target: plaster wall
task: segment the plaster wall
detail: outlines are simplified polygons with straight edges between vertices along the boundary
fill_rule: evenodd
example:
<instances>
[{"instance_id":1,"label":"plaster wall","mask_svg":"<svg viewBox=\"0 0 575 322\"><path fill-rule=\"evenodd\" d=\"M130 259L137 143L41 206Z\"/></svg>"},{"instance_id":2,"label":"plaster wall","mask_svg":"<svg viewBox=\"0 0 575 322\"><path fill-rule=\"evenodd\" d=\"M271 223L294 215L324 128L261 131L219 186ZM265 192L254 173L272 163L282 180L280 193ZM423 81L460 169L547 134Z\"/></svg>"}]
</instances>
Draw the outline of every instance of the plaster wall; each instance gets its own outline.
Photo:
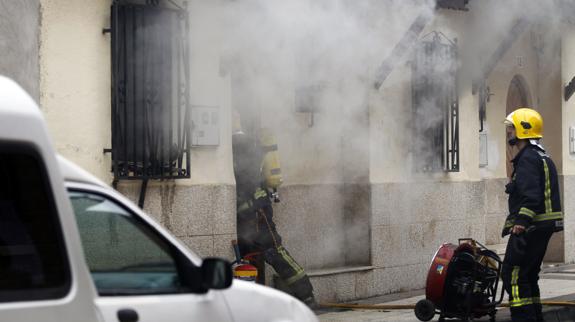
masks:
<instances>
[{"instance_id":1,"label":"plaster wall","mask_svg":"<svg viewBox=\"0 0 575 322\"><path fill-rule=\"evenodd\" d=\"M538 80L537 57L530 44L531 38L531 31L526 31L516 40L508 51L496 65L494 69L487 79L486 83L490 88L492 95L487 105L487 116L485 124L488 137L488 165L481 170L482 178L503 178L507 177L506 170L506 140L505 127L503 124L506 115L507 96L510 83L515 75L519 75L525 80L528 91L528 101L532 104L537 104L538 100Z\"/></svg>"},{"instance_id":2,"label":"plaster wall","mask_svg":"<svg viewBox=\"0 0 575 322\"><path fill-rule=\"evenodd\" d=\"M562 114L563 126L562 130L563 182L563 202L565 218L565 226L564 241L565 247L564 251L565 261L571 263L575 261L575 238L571 232L575 230L575 219L572 215L575 211L575 205L573 196L575 193L575 181L574 177L575 171L575 154L570 153L569 144L569 126L575 126L575 97L572 97L567 101L562 100ZM561 41L561 83L562 87L568 84L575 74L575 28L571 26L564 26L565 29Z\"/></svg>"},{"instance_id":3,"label":"plaster wall","mask_svg":"<svg viewBox=\"0 0 575 322\"><path fill-rule=\"evenodd\" d=\"M374 266L370 271L317 277L313 279L320 299L346 300L422 287L429 260L442 242L455 242L462 237L472 237L491 244L503 242L499 234L506 212L505 181L505 130L501 123L505 115L507 92L511 79L518 74L524 76L530 91L530 99L552 123L558 122L556 93L559 80L557 66L541 66L532 42L532 31L523 33L496 66L486 82L494 94L488 104L486 126L488 136L489 166L479 169L477 96L472 94L472 78L464 67L459 75L460 115L460 173L412 174L411 125L411 71L408 53L396 66L380 90L366 93L367 105L358 120L346 119L345 103L335 102L314 116L314 126L309 126L310 114L295 112L294 94L296 74L287 76L285 82L257 85L274 87L273 95L256 95L235 71L227 69L221 57L223 39L218 26L218 5L194 0L190 2L192 105L219 106L221 123L219 147L192 148L191 179L150 183L144 209L202 256L232 256L229 241L235 238L235 194L231 148L231 108L254 109L260 113L257 122L276 129L285 183L280 189L281 203L274 205L276 223L288 250L307 270L361 263ZM102 35L101 29L109 26L110 0L84 1L42 0L40 63L40 100L58 151L107 182L111 182L110 157L101 151L110 146L110 35ZM562 165L566 197L575 189L571 175L575 174L575 157L569 155L566 128L575 121L573 99L563 104L563 126L547 129L552 142L545 142L553 156L563 155ZM474 19L476 14L443 10L437 19L421 35L437 29L451 39L457 38L461 48L474 41L466 26L467 19ZM575 40L575 32L563 37L561 82L565 85L575 73ZM139 183L122 183L118 189L136 201L139 193ZM566 254L575 254L575 240L566 234ZM348 131L349 121L362 125L359 134ZM282 57L287 66L297 67L293 57ZM406 30L415 17L401 17ZM462 66L476 64L461 54ZM575 207L565 200L566 213ZM398 32L389 39L397 41L403 34ZM574 225L567 216L566 229ZM551 71L548 75L538 76L542 70ZM562 146L556 145L560 132Z\"/></svg>"},{"instance_id":4,"label":"plaster wall","mask_svg":"<svg viewBox=\"0 0 575 322\"><path fill-rule=\"evenodd\" d=\"M456 181L479 180L478 159L478 152L479 146L477 138L478 125L477 118L477 99L471 92L471 79L468 74L462 72L458 74L459 104L460 172L426 174L414 173L412 166L413 160L413 153L411 123L412 113L411 90L411 68L409 63L411 55L409 50L397 64L379 91L370 91L370 182L375 183L389 182L446 181ZM452 41L458 41L458 48L465 46L465 13L450 11L442 11L430 25L426 26L420 37L430 37L429 33L433 31L440 32ZM460 57L460 64L465 65L464 57Z\"/></svg>"},{"instance_id":5,"label":"plaster wall","mask_svg":"<svg viewBox=\"0 0 575 322\"><path fill-rule=\"evenodd\" d=\"M569 126L575 126L575 95L566 102L562 99L562 118L563 122L562 137L563 147L562 151L563 161L563 175L575 175L575 154L570 153L569 146ZM571 26L565 26L565 30L563 33L561 47L561 81L562 87L567 85L572 79L575 74L575 28Z\"/></svg>"},{"instance_id":6,"label":"plaster wall","mask_svg":"<svg viewBox=\"0 0 575 322\"><path fill-rule=\"evenodd\" d=\"M103 149L111 146L110 104L111 68L110 35L102 33L102 29L110 26L110 0L91 1L42 0L40 63L40 73L41 105L58 152L106 182L112 182L110 154L103 154ZM212 106L220 107L220 144L214 147L192 148L191 157L191 179L161 182L150 181L146 196L145 209L201 255L210 256L218 255L232 258L230 240L235 238L235 197L231 143L230 81L228 75L220 75L219 46L219 31L214 17L216 6L205 5L202 1L190 1L191 93L191 105ZM138 201L140 183L132 182L119 185L118 189Z\"/></svg>"},{"instance_id":7,"label":"plaster wall","mask_svg":"<svg viewBox=\"0 0 575 322\"><path fill-rule=\"evenodd\" d=\"M103 154L103 148L110 148L110 48L109 35L102 34L102 29L109 27L110 1L85 1L41 0L42 14L40 56L40 86L41 94L40 101L50 133L54 141L56 150L61 154L107 182L111 181L110 156Z\"/></svg>"},{"instance_id":8,"label":"plaster wall","mask_svg":"<svg viewBox=\"0 0 575 322\"><path fill-rule=\"evenodd\" d=\"M89 1L42 0L42 38L40 51L42 104L49 128L59 153L79 164L105 181L110 182L112 177L110 172L111 162L110 155L102 153L103 149L111 147L110 102L111 70L110 34L102 34L102 29L109 27L111 1ZM190 8L191 74L191 105L216 106L220 108L220 146L193 149L191 154L192 166L190 180L179 180L177 184L212 184L221 183L230 184L234 183L231 159L230 98L228 77L219 75L218 27L213 18L216 6L206 6L198 1L190 1Z\"/></svg>"},{"instance_id":9,"label":"plaster wall","mask_svg":"<svg viewBox=\"0 0 575 322\"><path fill-rule=\"evenodd\" d=\"M34 100L38 102L40 96L39 87L39 60L38 62L40 23L40 5L38 0L20 1L2 0L0 3L0 51L1 55L0 64L0 75L8 77L12 79L25 89Z\"/></svg>"}]
</instances>

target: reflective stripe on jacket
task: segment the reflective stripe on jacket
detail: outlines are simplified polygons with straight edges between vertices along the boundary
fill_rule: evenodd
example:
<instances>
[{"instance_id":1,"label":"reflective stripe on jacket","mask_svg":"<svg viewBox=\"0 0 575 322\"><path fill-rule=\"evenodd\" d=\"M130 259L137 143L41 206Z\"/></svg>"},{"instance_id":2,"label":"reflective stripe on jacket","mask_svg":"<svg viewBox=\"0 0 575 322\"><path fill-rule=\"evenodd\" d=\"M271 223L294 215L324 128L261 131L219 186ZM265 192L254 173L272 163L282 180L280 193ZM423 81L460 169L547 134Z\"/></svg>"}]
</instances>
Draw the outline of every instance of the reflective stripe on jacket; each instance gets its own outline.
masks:
<instances>
[{"instance_id":1,"label":"reflective stripe on jacket","mask_svg":"<svg viewBox=\"0 0 575 322\"><path fill-rule=\"evenodd\" d=\"M550 229L554 231L559 231L563 230L563 215L561 207L559 185L557 171L554 163L540 146L528 145L520 151L518 155L512 160L514 169L510 183L506 187L506 191L509 195L509 212L502 235L509 234L509 228L515 225L521 225L527 227L533 225L538 229Z\"/></svg>"}]
</instances>

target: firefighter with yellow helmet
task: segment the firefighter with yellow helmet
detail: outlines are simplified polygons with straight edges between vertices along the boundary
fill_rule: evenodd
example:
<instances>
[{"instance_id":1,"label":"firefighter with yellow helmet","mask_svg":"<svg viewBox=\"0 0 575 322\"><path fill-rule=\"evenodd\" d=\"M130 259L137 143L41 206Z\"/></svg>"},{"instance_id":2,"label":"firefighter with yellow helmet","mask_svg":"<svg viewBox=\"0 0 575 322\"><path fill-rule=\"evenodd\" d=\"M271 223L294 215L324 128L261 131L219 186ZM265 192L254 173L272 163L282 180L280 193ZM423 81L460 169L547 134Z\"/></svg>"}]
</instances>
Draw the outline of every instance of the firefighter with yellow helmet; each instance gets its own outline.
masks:
<instances>
[{"instance_id":1,"label":"firefighter with yellow helmet","mask_svg":"<svg viewBox=\"0 0 575 322\"><path fill-rule=\"evenodd\" d=\"M241 256L256 253L261 254L266 262L272 266L288 289L290 293L311 307L317 306L313 293L313 288L308 276L303 269L283 246L281 237L278 233L273 218L272 199L278 201L277 190L282 181L276 142L274 137L269 129L260 129L259 139L242 132L238 113L234 113L233 134L232 138L234 171L236 182L237 210L237 226L238 240Z\"/></svg>"},{"instance_id":2,"label":"firefighter with yellow helmet","mask_svg":"<svg viewBox=\"0 0 575 322\"><path fill-rule=\"evenodd\" d=\"M510 181L506 186L506 192L509 196L509 213L503 229L502 236L510 235L507 246L502 272L503 285L509 296L510 307L513 321L543 321L538 283L540 268L547 246L552 234L563 229L563 220L557 171L554 163L545 151L539 141L543 136L543 121L541 115L535 110L528 108L519 108L506 117L505 123L509 137L508 144L518 147L519 152L512 161L513 171Z\"/></svg>"}]
</instances>

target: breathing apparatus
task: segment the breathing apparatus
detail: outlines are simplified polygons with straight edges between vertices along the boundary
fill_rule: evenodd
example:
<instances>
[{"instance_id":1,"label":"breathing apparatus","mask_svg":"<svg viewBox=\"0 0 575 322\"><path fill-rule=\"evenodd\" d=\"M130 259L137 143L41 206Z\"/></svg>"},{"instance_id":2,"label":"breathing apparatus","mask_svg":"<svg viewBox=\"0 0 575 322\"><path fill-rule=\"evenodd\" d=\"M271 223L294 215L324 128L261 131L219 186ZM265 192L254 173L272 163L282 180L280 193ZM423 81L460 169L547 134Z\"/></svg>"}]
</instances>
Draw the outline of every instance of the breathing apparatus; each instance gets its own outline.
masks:
<instances>
[{"instance_id":1,"label":"breathing apparatus","mask_svg":"<svg viewBox=\"0 0 575 322\"><path fill-rule=\"evenodd\" d=\"M272 132L269 128L261 128L259 134L260 144L262 148L264 155L261 168L265 186L270 192L275 203L280 201L277 189L283 182L279 158L278 148L276 139Z\"/></svg>"}]
</instances>

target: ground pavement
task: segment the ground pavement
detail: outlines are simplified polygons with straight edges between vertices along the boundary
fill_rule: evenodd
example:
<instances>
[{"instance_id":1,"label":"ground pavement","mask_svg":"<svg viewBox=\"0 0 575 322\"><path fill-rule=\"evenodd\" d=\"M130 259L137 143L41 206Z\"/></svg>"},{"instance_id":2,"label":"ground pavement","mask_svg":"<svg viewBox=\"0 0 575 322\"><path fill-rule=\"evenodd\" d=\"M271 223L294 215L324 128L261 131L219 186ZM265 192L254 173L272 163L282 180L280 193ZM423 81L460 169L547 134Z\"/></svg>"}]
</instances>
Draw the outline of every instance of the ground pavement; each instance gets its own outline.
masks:
<instances>
[{"instance_id":1,"label":"ground pavement","mask_svg":"<svg viewBox=\"0 0 575 322\"><path fill-rule=\"evenodd\" d=\"M541 297L543 301L549 300L562 301L575 301L575 265L567 265L553 266L545 267L540 277ZM392 310L388 311L374 310L335 310L329 310L317 311L319 320L323 322L361 322L359 321L372 322L389 321L389 322L412 321L418 321L412 310ZM424 297L424 290L382 296L353 302L350 303L367 304L414 304ZM568 308L552 307L545 307L544 312L546 322L565 321L575 321L575 307ZM501 308L497 314L497 321L511 321L508 308ZM474 321L488 321L487 317ZM437 314L432 321L437 321L438 317Z\"/></svg>"}]
</instances>

